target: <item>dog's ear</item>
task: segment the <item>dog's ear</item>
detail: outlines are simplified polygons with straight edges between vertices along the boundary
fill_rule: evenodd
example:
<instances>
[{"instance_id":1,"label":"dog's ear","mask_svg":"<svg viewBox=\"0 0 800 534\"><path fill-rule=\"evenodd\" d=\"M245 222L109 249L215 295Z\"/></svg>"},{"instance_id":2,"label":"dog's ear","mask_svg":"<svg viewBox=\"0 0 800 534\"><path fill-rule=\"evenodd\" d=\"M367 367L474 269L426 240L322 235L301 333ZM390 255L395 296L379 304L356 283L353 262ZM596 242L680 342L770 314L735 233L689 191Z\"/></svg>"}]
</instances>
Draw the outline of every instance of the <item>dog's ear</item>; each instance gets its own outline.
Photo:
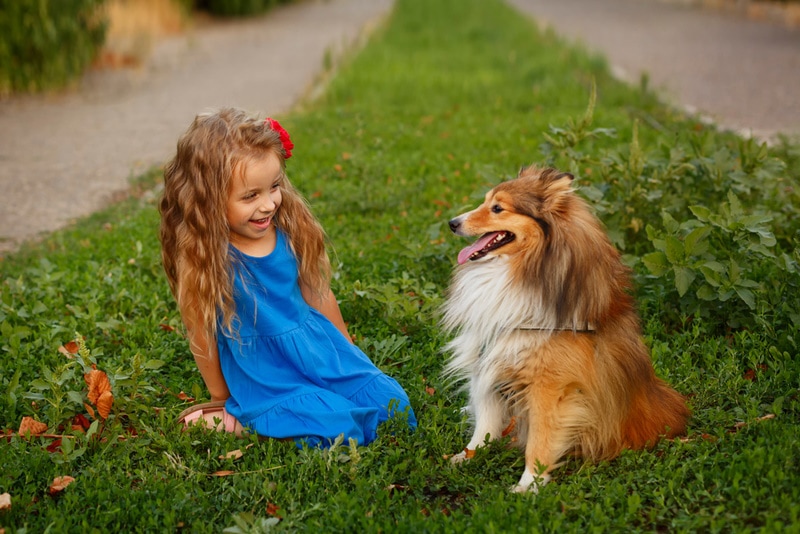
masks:
<instances>
[{"instance_id":1,"label":"dog's ear","mask_svg":"<svg viewBox=\"0 0 800 534\"><path fill-rule=\"evenodd\" d=\"M540 179L542 184L542 207L543 211L556 215L565 212L572 195L572 184L574 177L571 173L565 172L561 172L555 169L550 168L542 171L540 175Z\"/></svg>"},{"instance_id":2,"label":"dog's ear","mask_svg":"<svg viewBox=\"0 0 800 534\"><path fill-rule=\"evenodd\" d=\"M567 184L571 184L575 176L568 172L562 172L554 168L546 168L539 171L539 179L544 183L548 185L563 181Z\"/></svg>"}]
</instances>

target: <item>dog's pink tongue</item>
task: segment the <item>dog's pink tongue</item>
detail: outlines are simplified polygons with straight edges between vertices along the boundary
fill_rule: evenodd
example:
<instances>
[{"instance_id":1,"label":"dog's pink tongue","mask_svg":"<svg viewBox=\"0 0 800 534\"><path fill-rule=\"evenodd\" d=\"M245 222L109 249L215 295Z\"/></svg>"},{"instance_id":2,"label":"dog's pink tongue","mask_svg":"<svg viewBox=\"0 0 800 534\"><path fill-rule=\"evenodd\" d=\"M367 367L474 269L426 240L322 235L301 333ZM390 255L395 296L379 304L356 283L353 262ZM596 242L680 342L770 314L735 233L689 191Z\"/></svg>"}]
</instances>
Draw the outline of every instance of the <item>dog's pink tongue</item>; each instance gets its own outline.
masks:
<instances>
[{"instance_id":1,"label":"dog's pink tongue","mask_svg":"<svg viewBox=\"0 0 800 534\"><path fill-rule=\"evenodd\" d=\"M458 264L460 265L465 263L473 253L482 249L499 233L497 232L493 232L484 235L471 245L461 250L458 255Z\"/></svg>"}]
</instances>

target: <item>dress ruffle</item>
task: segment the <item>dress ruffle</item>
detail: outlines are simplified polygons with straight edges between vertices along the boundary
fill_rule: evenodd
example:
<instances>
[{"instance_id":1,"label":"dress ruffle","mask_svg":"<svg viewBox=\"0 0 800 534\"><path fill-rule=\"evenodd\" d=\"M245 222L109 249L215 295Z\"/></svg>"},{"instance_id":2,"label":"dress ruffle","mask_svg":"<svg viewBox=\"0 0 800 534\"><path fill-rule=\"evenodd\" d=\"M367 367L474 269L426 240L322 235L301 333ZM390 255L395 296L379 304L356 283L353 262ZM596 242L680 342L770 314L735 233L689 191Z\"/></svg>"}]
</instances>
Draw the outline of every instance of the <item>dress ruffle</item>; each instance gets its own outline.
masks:
<instances>
[{"instance_id":1,"label":"dress ruffle","mask_svg":"<svg viewBox=\"0 0 800 534\"><path fill-rule=\"evenodd\" d=\"M376 439L378 425L399 413L408 413L408 423L411 428L416 428L416 420L407 396L401 386L393 379L380 373L349 398L322 389L284 399L260 415L248 421L240 421L242 425L261 436L282 439L291 438L300 446L329 446L339 435L343 435L346 442L351 437L364 446ZM228 409L233 413L240 410L234 399L228 400Z\"/></svg>"}]
</instances>

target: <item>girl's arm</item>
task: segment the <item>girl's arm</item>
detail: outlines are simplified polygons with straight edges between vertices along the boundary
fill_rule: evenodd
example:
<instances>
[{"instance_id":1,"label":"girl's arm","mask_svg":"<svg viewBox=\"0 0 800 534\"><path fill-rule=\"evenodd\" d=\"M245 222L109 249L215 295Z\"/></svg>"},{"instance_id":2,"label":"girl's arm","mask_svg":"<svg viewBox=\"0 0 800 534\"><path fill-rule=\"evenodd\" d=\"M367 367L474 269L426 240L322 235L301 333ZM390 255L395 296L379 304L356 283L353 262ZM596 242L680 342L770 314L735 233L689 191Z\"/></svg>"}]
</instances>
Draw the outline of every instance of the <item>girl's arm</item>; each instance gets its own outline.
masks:
<instances>
[{"instance_id":1,"label":"girl's arm","mask_svg":"<svg viewBox=\"0 0 800 534\"><path fill-rule=\"evenodd\" d=\"M322 294L301 283L301 293L308 304L320 312L340 330L347 340L352 341L347 328L337 301L331 289L326 294Z\"/></svg>"},{"instance_id":2,"label":"girl's arm","mask_svg":"<svg viewBox=\"0 0 800 534\"><path fill-rule=\"evenodd\" d=\"M213 335L204 328L195 326L189 314L183 314L191 350L201 375L213 401L225 400L231 395L221 370L216 342Z\"/></svg>"}]
</instances>

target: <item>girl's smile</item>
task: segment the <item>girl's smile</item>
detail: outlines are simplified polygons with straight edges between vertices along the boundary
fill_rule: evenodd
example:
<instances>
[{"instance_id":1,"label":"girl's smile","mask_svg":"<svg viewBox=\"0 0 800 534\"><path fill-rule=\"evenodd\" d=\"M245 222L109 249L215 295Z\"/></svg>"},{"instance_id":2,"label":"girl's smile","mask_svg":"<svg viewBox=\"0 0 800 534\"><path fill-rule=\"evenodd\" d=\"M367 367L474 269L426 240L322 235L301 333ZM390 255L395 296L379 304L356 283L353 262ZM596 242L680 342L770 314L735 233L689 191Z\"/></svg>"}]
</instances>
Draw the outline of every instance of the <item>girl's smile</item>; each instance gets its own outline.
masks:
<instances>
[{"instance_id":1,"label":"girl's smile","mask_svg":"<svg viewBox=\"0 0 800 534\"><path fill-rule=\"evenodd\" d=\"M280 187L283 177L283 173L278 156L272 152L262 158L248 161L233 176L227 204L227 217L231 233L230 242L240 251L253 256L265 256L272 252L275 245L274 217L281 204L282 198Z\"/></svg>"}]
</instances>

